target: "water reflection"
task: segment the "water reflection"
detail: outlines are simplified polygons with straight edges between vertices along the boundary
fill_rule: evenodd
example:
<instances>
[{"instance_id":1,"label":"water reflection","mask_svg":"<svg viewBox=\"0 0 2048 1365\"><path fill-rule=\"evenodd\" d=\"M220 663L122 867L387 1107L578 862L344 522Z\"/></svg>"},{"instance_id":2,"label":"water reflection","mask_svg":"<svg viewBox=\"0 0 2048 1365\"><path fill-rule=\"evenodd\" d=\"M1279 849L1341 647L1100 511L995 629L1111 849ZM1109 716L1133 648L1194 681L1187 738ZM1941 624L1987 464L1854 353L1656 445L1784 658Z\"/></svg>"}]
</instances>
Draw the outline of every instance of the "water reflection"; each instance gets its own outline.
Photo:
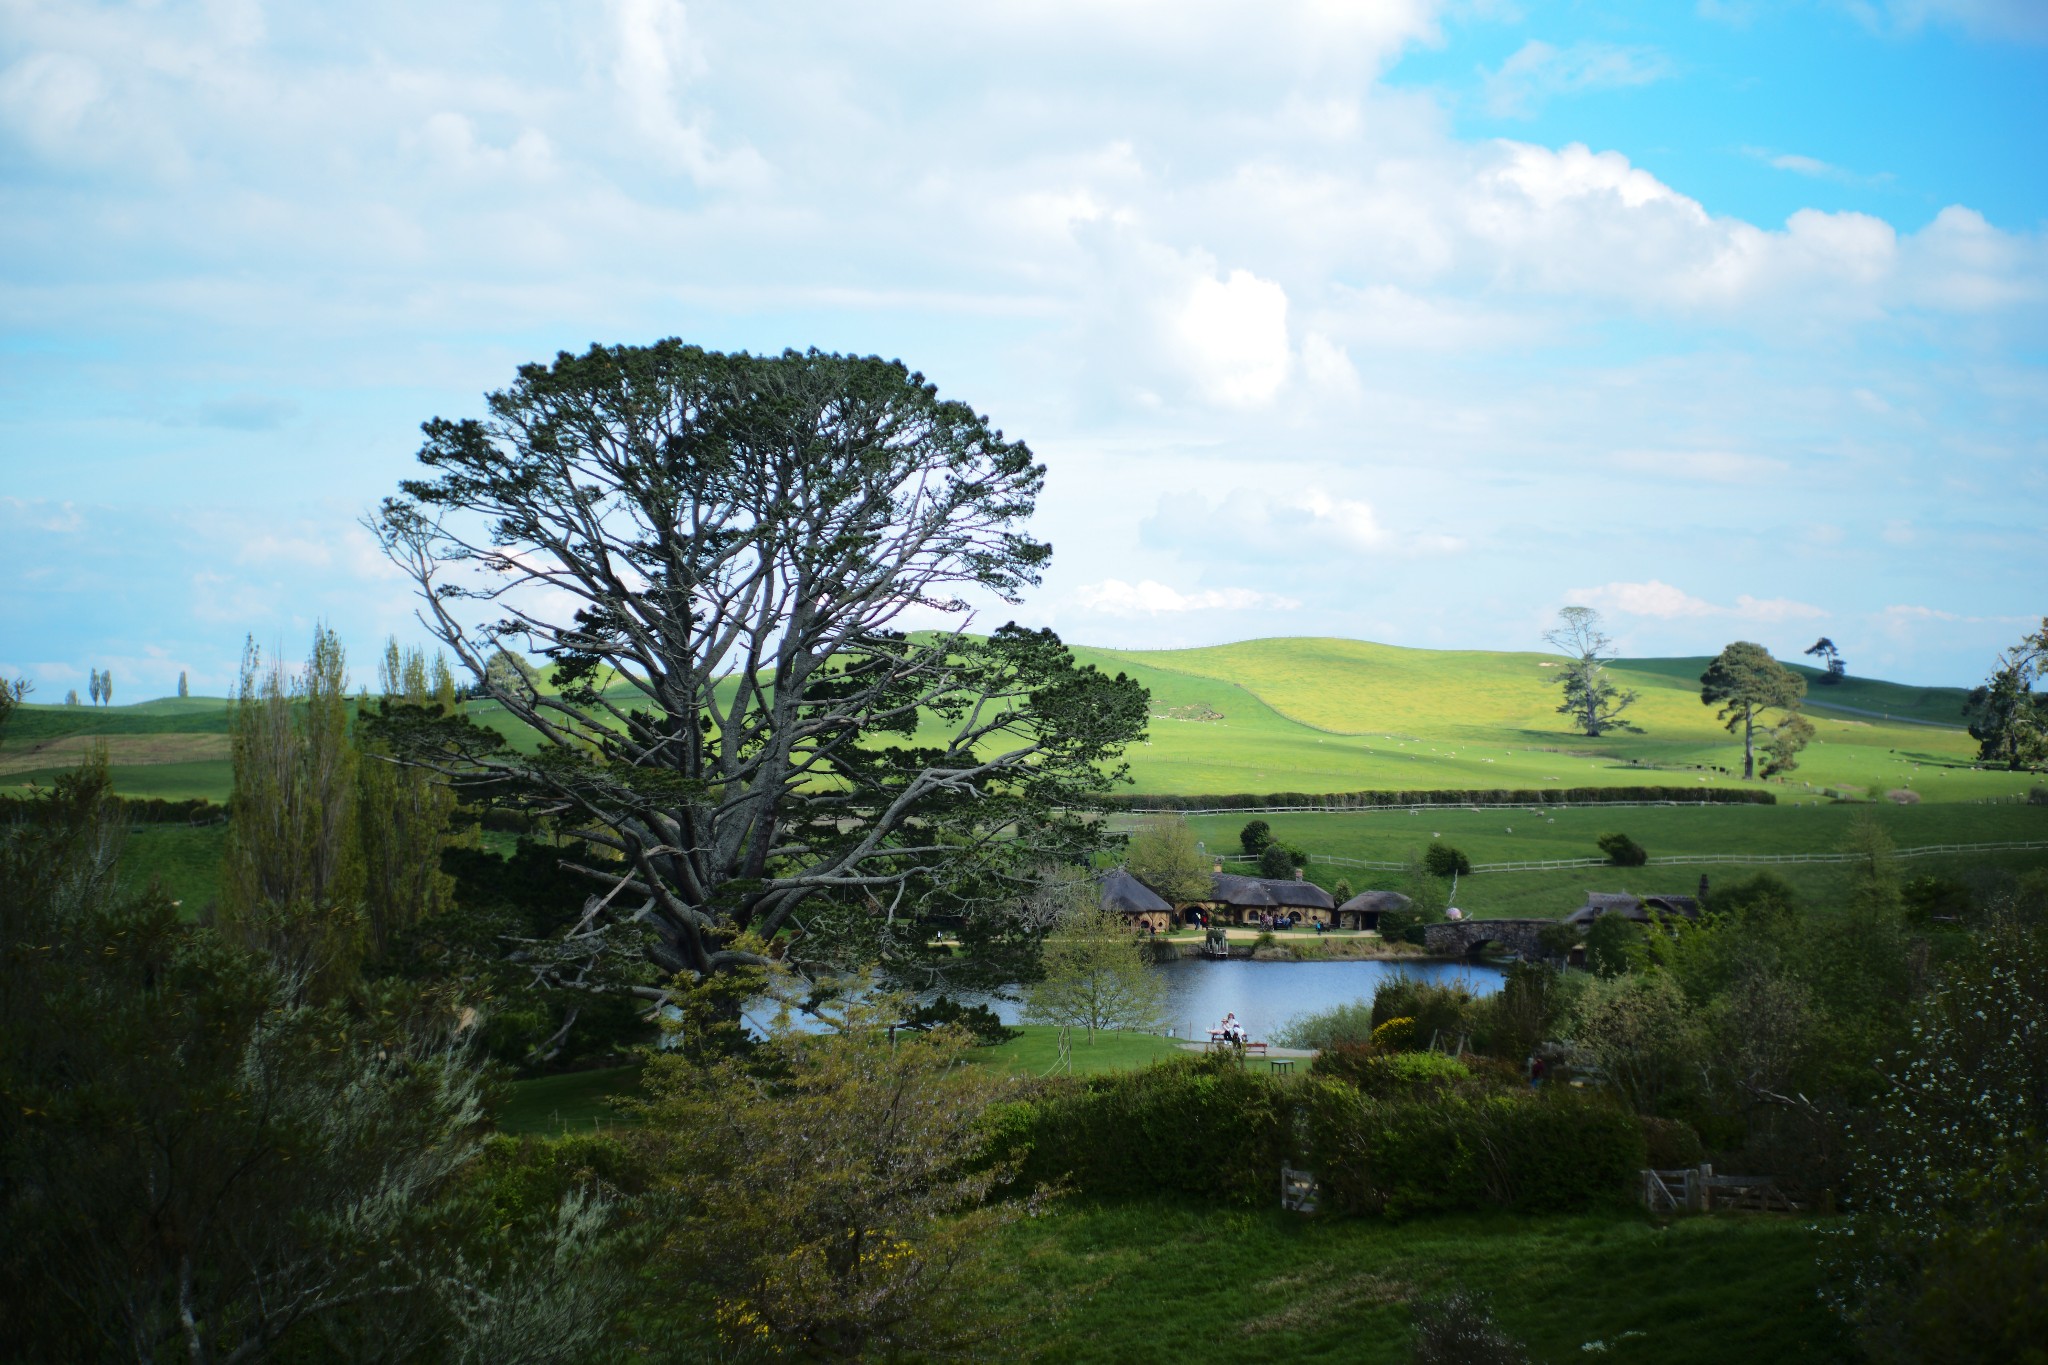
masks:
<instances>
[{"instance_id":1,"label":"water reflection","mask_svg":"<svg viewBox=\"0 0 2048 1365\"><path fill-rule=\"evenodd\" d=\"M1462 981L1474 994L1485 995L1499 990L1504 974L1499 968L1473 963L1429 961L1400 963L1377 961L1273 962L1187 958L1153 967L1167 979L1167 997L1162 1023L1181 1037L1205 1038L1226 1011L1235 1013L1255 1039L1267 1039L1289 1019L1348 1003L1370 1001L1380 982L1402 974L1431 981ZM976 998L995 1007L1005 1023L1018 1023L1023 1007L1014 1000Z\"/></svg>"}]
</instances>

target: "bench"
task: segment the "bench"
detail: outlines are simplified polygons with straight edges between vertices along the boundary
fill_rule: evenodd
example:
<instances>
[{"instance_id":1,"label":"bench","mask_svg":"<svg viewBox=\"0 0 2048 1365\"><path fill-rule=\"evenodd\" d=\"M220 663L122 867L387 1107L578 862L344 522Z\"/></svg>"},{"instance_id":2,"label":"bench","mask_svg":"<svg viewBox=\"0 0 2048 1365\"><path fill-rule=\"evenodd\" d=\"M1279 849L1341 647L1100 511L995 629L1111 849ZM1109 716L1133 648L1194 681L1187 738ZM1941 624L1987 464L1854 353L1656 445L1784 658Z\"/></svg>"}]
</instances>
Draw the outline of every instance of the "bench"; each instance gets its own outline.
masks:
<instances>
[{"instance_id":1,"label":"bench","mask_svg":"<svg viewBox=\"0 0 2048 1365\"><path fill-rule=\"evenodd\" d=\"M1208 1047L1213 1050L1219 1046L1228 1047L1236 1046L1246 1054L1267 1055L1268 1043L1260 1041L1248 1041L1241 1044L1233 1043L1217 1030L1209 1030Z\"/></svg>"}]
</instances>

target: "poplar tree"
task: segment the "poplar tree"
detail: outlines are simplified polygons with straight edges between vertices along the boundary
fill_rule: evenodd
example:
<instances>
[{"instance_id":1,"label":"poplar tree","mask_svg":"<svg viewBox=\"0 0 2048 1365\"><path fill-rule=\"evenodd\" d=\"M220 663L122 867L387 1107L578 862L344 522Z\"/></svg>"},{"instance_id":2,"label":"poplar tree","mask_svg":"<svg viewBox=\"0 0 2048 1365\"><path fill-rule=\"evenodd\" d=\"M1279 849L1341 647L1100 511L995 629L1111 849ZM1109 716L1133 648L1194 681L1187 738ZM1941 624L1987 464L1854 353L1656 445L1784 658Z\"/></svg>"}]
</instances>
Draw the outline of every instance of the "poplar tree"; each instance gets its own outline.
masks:
<instances>
[{"instance_id":1,"label":"poplar tree","mask_svg":"<svg viewBox=\"0 0 2048 1365\"><path fill-rule=\"evenodd\" d=\"M283 969L315 991L336 988L356 971L362 957L365 877L358 828L358 756L350 737L345 653L333 630L317 627L304 673L289 676L277 660L265 667L253 640L247 643L230 723L233 769L229 835L223 863L221 919L230 934L267 952Z\"/></svg>"},{"instance_id":2,"label":"poplar tree","mask_svg":"<svg viewBox=\"0 0 2048 1365\"><path fill-rule=\"evenodd\" d=\"M366 886L367 948L372 957L382 956L396 936L449 905L454 881L441 870L441 852L451 844L449 827L457 799L447 779L426 767L399 765L388 741L365 739L359 771L359 825ZM437 717L455 714L455 683L444 657L437 655L431 665L420 649L401 651L395 639L388 641L380 667L379 713L388 717L399 707L419 708Z\"/></svg>"},{"instance_id":3,"label":"poplar tree","mask_svg":"<svg viewBox=\"0 0 2048 1365\"><path fill-rule=\"evenodd\" d=\"M100 703L102 694L101 676L98 669L94 668L89 671L89 695L92 703L96 706Z\"/></svg>"},{"instance_id":4,"label":"poplar tree","mask_svg":"<svg viewBox=\"0 0 2048 1365\"><path fill-rule=\"evenodd\" d=\"M188 676L185 670L181 670L178 681L177 690L177 696L182 699L189 696Z\"/></svg>"},{"instance_id":5,"label":"poplar tree","mask_svg":"<svg viewBox=\"0 0 2048 1365\"><path fill-rule=\"evenodd\" d=\"M111 675L111 670L102 670L100 677L102 703L110 706L113 693L113 685Z\"/></svg>"}]
</instances>

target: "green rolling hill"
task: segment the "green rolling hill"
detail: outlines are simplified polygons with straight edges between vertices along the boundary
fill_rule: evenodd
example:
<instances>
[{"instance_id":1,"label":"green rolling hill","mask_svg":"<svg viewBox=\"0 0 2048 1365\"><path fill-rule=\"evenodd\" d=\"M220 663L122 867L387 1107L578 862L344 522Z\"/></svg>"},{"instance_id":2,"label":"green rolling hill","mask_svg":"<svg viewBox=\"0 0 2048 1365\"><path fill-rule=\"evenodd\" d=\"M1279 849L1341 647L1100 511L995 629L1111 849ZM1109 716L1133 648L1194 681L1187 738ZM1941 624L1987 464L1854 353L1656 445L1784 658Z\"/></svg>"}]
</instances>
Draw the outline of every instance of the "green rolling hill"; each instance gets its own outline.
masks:
<instances>
[{"instance_id":1,"label":"green rolling hill","mask_svg":"<svg viewBox=\"0 0 2048 1365\"><path fill-rule=\"evenodd\" d=\"M1703 658L1629 660L1613 667L1617 682L1642 694L1631 716L1643 730L1589 739L1573 734L1555 711L1557 657L1532 653L1408 649L1349 640L1282 638L1187 650L1131 651L1076 647L1081 661L1132 675L1151 689L1153 718L1148 739L1128 755L1136 792L1150 794L1325 792L1377 789L1524 788L1642 785L1739 785L1740 748L1697 700ZM1917 688L1855 678L1837 686L1813 686L1809 712L1820 734L1792 780L1769 784L1784 799L1818 799L1825 790L1883 791L1910 788L1928 803L2021 795L2040 779L1972 767L1973 743L1959 725L1963 688ZM76 762L88 744L105 743L121 789L140 796L225 798L229 772L224 700L191 697L104 708L23 706L0 748L0 790L42 780Z\"/></svg>"}]
</instances>

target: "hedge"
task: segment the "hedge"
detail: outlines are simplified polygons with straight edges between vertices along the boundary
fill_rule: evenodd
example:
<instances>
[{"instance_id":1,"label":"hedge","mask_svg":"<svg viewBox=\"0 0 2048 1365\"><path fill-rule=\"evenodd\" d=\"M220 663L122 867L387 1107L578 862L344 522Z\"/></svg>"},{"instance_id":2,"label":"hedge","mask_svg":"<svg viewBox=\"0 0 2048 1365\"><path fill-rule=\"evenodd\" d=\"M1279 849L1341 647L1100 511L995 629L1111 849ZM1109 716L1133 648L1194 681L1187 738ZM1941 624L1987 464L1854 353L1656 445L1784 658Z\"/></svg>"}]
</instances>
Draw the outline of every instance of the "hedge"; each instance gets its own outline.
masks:
<instances>
[{"instance_id":1,"label":"hedge","mask_svg":"<svg viewBox=\"0 0 2048 1365\"><path fill-rule=\"evenodd\" d=\"M227 820L227 808L216 805L204 797L180 800L120 798L123 817L129 824L213 824ZM0 822L11 822L31 815L38 802L37 798L26 795L0 794Z\"/></svg>"},{"instance_id":2,"label":"hedge","mask_svg":"<svg viewBox=\"0 0 2048 1365\"><path fill-rule=\"evenodd\" d=\"M1299 807L1371 808L1421 806L1513 806L1666 803L1691 804L1776 804L1775 793L1745 788L1697 786L1620 786L1549 789L1449 789L1366 791L1315 794L1291 792L1252 794L1143 795L1120 793L1102 798L1112 807L1125 810L1248 810Z\"/></svg>"},{"instance_id":3,"label":"hedge","mask_svg":"<svg viewBox=\"0 0 2048 1365\"><path fill-rule=\"evenodd\" d=\"M1272 1200L1283 1160L1317 1173L1330 1212L1382 1217L1495 1208L1525 1211L1573 1209L1624 1201L1647 1155L1643 1130L1634 1116L1608 1102L1557 1090L1489 1094L1447 1093L1432 1085L1389 1087L1410 1092L1376 1097L1338 1079L1314 1075L1286 1085L1219 1055L1174 1061L1143 1070L1055 1084L1032 1099L999 1106L990 1113L996 1155L1016 1160L1023 1182L1063 1185L1081 1194L1103 1197L1165 1193L1244 1204Z\"/></svg>"}]
</instances>

